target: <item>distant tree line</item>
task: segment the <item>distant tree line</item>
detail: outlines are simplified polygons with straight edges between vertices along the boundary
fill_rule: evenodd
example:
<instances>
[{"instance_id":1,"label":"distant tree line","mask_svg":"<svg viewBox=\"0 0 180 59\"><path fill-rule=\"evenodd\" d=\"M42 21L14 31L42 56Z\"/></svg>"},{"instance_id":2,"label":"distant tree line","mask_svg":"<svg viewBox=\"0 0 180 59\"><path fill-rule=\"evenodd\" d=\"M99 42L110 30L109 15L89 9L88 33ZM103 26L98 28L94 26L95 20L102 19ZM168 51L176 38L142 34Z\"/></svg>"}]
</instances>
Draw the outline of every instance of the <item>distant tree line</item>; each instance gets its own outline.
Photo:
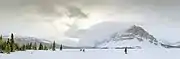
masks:
<instances>
[{"instance_id":1,"label":"distant tree line","mask_svg":"<svg viewBox=\"0 0 180 59\"><path fill-rule=\"evenodd\" d=\"M54 40L53 44L50 46L52 47L47 47L45 44L44 46L41 42L38 46L36 42L35 43L31 43L33 42L27 44L23 44L21 45L15 42L14 39L14 35L12 32L10 38L6 39L8 40L3 40L3 36L1 34L0 39L0 51L1 53L5 53L10 54L10 52L20 51L33 50L48 50L52 49L54 52L56 48L56 44ZM62 50L62 46L61 44L60 50Z\"/></svg>"}]
</instances>

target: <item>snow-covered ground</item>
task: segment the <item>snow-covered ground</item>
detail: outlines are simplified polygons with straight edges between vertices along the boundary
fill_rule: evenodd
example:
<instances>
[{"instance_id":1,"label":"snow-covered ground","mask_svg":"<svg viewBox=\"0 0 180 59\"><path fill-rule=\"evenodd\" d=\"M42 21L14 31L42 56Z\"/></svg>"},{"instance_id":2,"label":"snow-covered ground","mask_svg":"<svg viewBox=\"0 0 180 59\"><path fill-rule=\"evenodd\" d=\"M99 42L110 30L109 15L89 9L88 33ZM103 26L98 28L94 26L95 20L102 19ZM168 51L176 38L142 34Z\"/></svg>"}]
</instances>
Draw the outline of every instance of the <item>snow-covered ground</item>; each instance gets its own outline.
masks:
<instances>
[{"instance_id":1,"label":"snow-covered ground","mask_svg":"<svg viewBox=\"0 0 180 59\"><path fill-rule=\"evenodd\" d=\"M16 52L9 54L0 54L0 59L180 59L180 49L171 49L155 48L151 48L149 49L134 49L128 50L128 54L124 54L124 50L122 49L118 50L112 49L103 50L99 49L89 49L84 52L81 52L77 49L68 49L61 51L57 51L59 50L55 51L28 51L24 52L22 51Z\"/></svg>"}]
</instances>

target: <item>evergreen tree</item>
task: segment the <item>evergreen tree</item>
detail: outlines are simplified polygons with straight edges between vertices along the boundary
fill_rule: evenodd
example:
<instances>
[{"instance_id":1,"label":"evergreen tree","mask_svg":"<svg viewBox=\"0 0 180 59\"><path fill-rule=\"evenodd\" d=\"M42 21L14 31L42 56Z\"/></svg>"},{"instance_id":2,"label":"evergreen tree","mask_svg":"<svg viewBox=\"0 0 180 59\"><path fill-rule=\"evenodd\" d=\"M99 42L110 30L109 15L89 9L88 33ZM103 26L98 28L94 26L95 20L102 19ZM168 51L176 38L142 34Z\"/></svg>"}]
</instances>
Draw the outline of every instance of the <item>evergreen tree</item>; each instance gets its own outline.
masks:
<instances>
[{"instance_id":1,"label":"evergreen tree","mask_svg":"<svg viewBox=\"0 0 180 59\"><path fill-rule=\"evenodd\" d=\"M33 46L33 50L37 50L37 48L36 41Z\"/></svg>"},{"instance_id":2,"label":"evergreen tree","mask_svg":"<svg viewBox=\"0 0 180 59\"><path fill-rule=\"evenodd\" d=\"M25 49L29 50L29 44L28 43L24 46L26 46Z\"/></svg>"},{"instance_id":3,"label":"evergreen tree","mask_svg":"<svg viewBox=\"0 0 180 59\"><path fill-rule=\"evenodd\" d=\"M0 39L0 44L3 43L2 40L3 38L1 34Z\"/></svg>"},{"instance_id":4,"label":"evergreen tree","mask_svg":"<svg viewBox=\"0 0 180 59\"><path fill-rule=\"evenodd\" d=\"M5 48L5 52L9 54L10 54L11 51L10 44L7 44Z\"/></svg>"},{"instance_id":5,"label":"evergreen tree","mask_svg":"<svg viewBox=\"0 0 180 59\"><path fill-rule=\"evenodd\" d=\"M60 50L62 50L63 46L62 48L62 43L60 46Z\"/></svg>"},{"instance_id":6,"label":"evergreen tree","mask_svg":"<svg viewBox=\"0 0 180 59\"><path fill-rule=\"evenodd\" d=\"M53 43L52 49L54 52L56 47L55 44L56 46L55 42L55 40Z\"/></svg>"},{"instance_id":7,"label":"evergreen tree","mask_svg":"<svg viewBox=\"0 0 180 59\"><path fill-rule=\"evenodd\" d=\"M2 39L2 34L0 37L0 49L3 50L3 43L4 43Z\"/></svg>"},{"instance_id":8,"label":"evergreen tree","mask_svg":"<svg viewBox=\"0 0 180 59\"><path fill-rule=\"evenodd\" d=\"M19 52L20 48L19 46L16 42L14 45L15 45L15 50L18 50Z\"/></svg>"},{"instance_id":9,"label":"evergreen tree","mask_svg":"<svg viewBox=\"0 0 180 59\"><path fill-rule=\"evenodd\" d=\"M16 51L15 50L14 37L13 33L11 33L10 43L11 51L12 52Z\"/></svg>"},{"instance_id":10,"label":"evergreen tree","mask_svg":"<svg viewBox=\"0 0 180 59\"><path fill-rule=\"evenodd\" d=\"M32 41L29 45L29 48L31 51L32 47Z\"/></svg>"},{"instance_id":11,"label":"evergreen tree","mask_svg":"<svg viewBox=\"0 0 180 59\"><path fill-rule=\"evenodd\" d=\"M27 43L29 44L26 44L26 49L31 50L31 43Z\"/></svg>"},{"instance_id":12,"label":"evergreen tree","mask_svg":"<svg viewBox=\"0 0 180 59\"><path fill-rule=\"evenodd\" d=\"M0 37L0 40L2 40L3 36L2 38L2 34Z\"/></svg>"},{"instance_id":13,"label":"evergreen tree","mask_svg":"<svg viewBox=\"0 0 180 59\"><path fill-rule=\"evenodd\" d=\"M39 49L37 50L43 50L43 46L41 42L39 45Z\"/></svg>"},{"instance_id":14,"label":"evergreen tree","mask_svg":"<svg viewBox=\"0 0 180 59\"><path fill-rule=\"evenodd\" d=\"M2 51L3 50L6 52L9 50L12 51L10 50L12 49L8 49L8 50L6 49L9 48L10 42L8 37L8 39L5 43L4 41L3 47ZM10 48L11 48L11 47L10 46Z\"/></svg>"},{"instance_id":15,"label":"evergreen tree","mask_svg":"<svg viewBox=\"0 0 180 59\"><path fill-rule=\"evenodd\" d=\"M44 46L44 50L48 50L47 46Z\"/></svg>"},{"instance_id":16,"label":"evergreen tree","mask_svg":"<svg viewBox=\"0 0 180 59\"><path fill-rule=\"evenodd\" d=\"M25 51L26 49L26 45L25 44L21 47L21 51Z\"/></svg>"},{"instance_id":17,"label":"evergreen tree","mask_svg":"<svg viewBox=\"0 0 180 59\"><path fill-rule=\"evenodd\" d=\"M7 42L5 40L2 45L2 50L4 51L7 44Z\"/></svg>"},{"instance_id":18,"label":"evergreen tree","mask_svg":"<svg viewBox=\"0 0 180 59\"><path fill-rule=\"evenodd\" d=\"M6 44L10 44L10 42L9 37L6 43Z\"/></svg>"},{"instance_id":19,"label":"evergreen tree","mask_svg":"<svg viewBox=\"0 0 180 59\"><path fill-rule=\"evenodd\" d=\"M15 34L11 33L11 39L14 39L14 35ZM14 44L14 41L13 42Z\"/></svg>"}]
</instances>

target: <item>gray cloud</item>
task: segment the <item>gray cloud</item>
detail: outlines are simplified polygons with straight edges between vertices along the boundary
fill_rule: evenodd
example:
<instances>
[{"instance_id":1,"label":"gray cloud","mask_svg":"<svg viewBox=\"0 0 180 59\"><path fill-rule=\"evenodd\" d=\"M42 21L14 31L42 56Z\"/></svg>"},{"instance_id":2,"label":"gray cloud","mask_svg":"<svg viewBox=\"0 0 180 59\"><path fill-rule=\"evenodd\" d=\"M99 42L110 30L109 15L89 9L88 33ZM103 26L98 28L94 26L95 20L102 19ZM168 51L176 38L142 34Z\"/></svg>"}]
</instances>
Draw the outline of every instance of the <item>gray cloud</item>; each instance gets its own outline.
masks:
<instances>
[{"instance_id":1,"label":"gray cloud","mask_svg":"<svg viewBox=\"0 0 180 59\"><path fill-rule=\"evenodd\" d=\"M81 9L74 5L72 6L68 6L72 4L70 3L74 3L76 1L71 1L71 2L68 0L0 0L0 7L1 7L0 9L4 11L12 11L21 12L17 10L20 10L26 8L30 7L29 9L33 11L34 11L41 16L46 17L60 17L64 15L64 13L58 11L57 8L63 8L67 9L69 14L68 16L71 17L78 17L83 18L88 16L83 12L82 11ZM27 12L29 12L28 10Z\"/></svg>"},{"instance_id":2,"label":"gray cloud","mask_svg":"<svg viewBox=\"0 0 180 59\"><path fill-rule=\"evenodd\" d=\"M135 14L139 14L146 15L144 16L148 18L143 20L147 21L160 22L173 22L178 23L180 22L179 19L180 11L179 13L180 7L179 0L0 0L0 11L2 15L1 17L4 18L10 16L17 16L17 14L26 14L26 12L22 13L22 9L26 8L30 6L33 6L31 10L33 10L37 11L37 15L39 15L45 17L61 17L65 14L63 13L58 11L57 8L58 7L62 7L68 10L68 16L71 17L76 17L85 18L87 17L87 13L84 13L83 10L84 9L91 7L96 7L94 8L89 8L92 9L101 9L102 6L105 6L105 8L110 9L112 9L108 7L113 7L117 9L117 11L115 15L118 14L125 13L123 14L130 13ZM52 21L50 20L54 21L54 19L45 19L43 19L48 21L46 22ZM136 21L135 19L134 21ZM103 12L103 9L102 10ZM152 18L154 19L151 19Z\"/></svg>"},{"instance_id":3,"label":"gray cloud","mask_svg":"<svg viewBox=\"0 0 180 59\"><path fill-rule=\"evenodd\" d=\"M101 6L116 6L117 9L118 7L121 11L121 8L129 9L131 10L129 11L138 12L136 11L130 9L132 8L138 7L137 6L142 8L142 10L138 11L140 12L148 9L153 11L154 12L155 12L161 16L168 17L168 18L172 18L172 21L176 20L180 17L176 16L180 14L178 11L179 9L180 11L180 4L177 2L180 2L179 0L0 0L0 7L3 7L0 9L5 9L12 10L14 11L19 10L28 6L33 6L37 7L34 9L37 10L41 15L50 16L54 16L58 17L62 16L62 13L61 13L56 10L56 6L61 6L74 5L73 7L67 7L67 8L70 13L70 17L78 16L79 17L87 17L86 13L83 13L81 9L76 6L75 5L79 5L84 7L95 6L100 6L99 8L101 8ZM144 7L146 9L143 9Z\"/></svg>"},{"instance_id":4,"label":"gray cloud","mask_svg":"<svg viewBox=\"0 0 180 59\"><path fill-rule=\"evenodd\" d=\"M87 18L88 17L87 14L84 13L80 8L73 6L68 6L67 8L70 14L68 15L70 18L73 17L83 18Z\"/></svg>"}]
</instances>

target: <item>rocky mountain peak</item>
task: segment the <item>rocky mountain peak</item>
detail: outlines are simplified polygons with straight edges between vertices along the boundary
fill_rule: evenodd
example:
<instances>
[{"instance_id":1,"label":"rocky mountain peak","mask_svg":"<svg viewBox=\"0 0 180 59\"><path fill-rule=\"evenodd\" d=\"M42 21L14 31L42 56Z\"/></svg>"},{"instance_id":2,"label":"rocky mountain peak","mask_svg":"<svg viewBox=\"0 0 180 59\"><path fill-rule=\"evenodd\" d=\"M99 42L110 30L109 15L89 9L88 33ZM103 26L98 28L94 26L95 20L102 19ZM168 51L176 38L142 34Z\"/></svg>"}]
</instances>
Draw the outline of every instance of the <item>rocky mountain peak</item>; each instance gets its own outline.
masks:
<instances>
[{"instance_id":1,"label":"rocky mountain peak","mask_svg":"<svg viewBox=\"0 0 180 59\"><path fill-rule=\"evenodd\" d=\"M158 42L155 37L152 37L154 36L150 34L145 30L141 27L136 25L134 25L129 28L124 32L120 32L120 31L113 34L112 33L112 37L111 35L110 38L105 40L101 42L97 42L99 43L95 45L105 45L103 44L108 45L110 44L108 43L115 45L118 41L117 47L118 45L122 40L122 42L125 41L132 41L136 40L140 42L146 41L150 41L148 42L151 43L155 45L158 45ZM133 42L129 43L130 44ZM113 42L115 43L112 43Z\"/></svg>"}]
</instances>

